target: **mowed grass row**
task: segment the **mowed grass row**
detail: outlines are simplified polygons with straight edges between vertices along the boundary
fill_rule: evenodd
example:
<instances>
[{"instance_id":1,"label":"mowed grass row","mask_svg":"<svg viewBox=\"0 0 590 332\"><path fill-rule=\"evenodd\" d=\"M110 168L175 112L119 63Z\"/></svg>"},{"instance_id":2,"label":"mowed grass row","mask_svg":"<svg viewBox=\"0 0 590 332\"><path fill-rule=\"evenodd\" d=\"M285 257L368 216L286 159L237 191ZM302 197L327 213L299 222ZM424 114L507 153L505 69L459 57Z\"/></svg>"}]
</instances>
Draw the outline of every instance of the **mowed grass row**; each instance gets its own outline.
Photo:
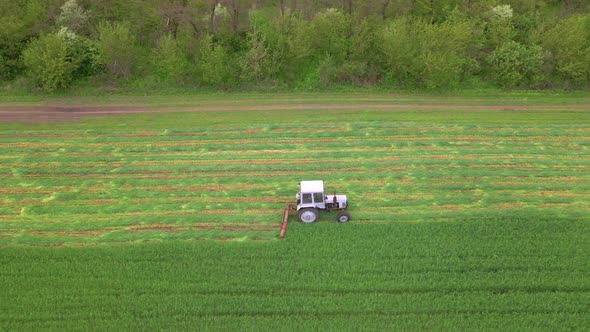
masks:
<instances>
[{"instance_id":1,"label":"mowed grass row","mask_svg":"<svg viewBox=\"0 0 590 332\"><path fill-rule=\"evenodd\" d=\"M583 111L470 112L460 111L381 111L362 109L355 111L239 112L122 116L68 124L0 125L0 329L13 330L270 330L275 331L312 330L590 330L590 265L590 224L588 214L588 158L590 115ZM353 221L338 225L329 214L310 225L290 221L285 239L278 241L278 227L284 203L293 201L299 179L324 179L329 190L349 194ZM470 98L458 104L477 103Z\"/></svg>"},{"instance_id":2,"label":"mowed grass row","mask_svg":"<svg viewBox=\"0 0 590 332\"><path fill-rule=\"evenodd\" d=\"M349 194L353 221L364 223L376 223L465 220L507 215L553 215L582 218L590 213L590 136L589 117L585 111L517 111L511 112L417 111L323 110L318 112L302 111L298 112L276 111L184 113L111 118L68 124L14 126L4 124L0 137L0 201L0 245L79 245L175 239L275 240L283 207L294 200L300 179L324 179L328 191ZM333 222L334 216L326 214L320 222ZM525 114L529 122L523 123Z\"/></svg>"}]
</instances>

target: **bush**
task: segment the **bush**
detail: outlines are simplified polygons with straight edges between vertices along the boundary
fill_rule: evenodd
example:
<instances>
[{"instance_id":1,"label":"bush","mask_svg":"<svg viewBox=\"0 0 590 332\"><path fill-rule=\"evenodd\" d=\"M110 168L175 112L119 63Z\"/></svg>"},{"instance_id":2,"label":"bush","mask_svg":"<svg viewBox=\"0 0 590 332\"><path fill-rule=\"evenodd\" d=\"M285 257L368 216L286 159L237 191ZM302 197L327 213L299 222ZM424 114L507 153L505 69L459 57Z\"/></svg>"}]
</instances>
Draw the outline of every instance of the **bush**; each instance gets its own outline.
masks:
<instances>
[{"instance_id":1,"label":"bush","mask_svg":"<svg viewBox=\"0 0 590 332\"><path fill-rule=\"evenodd\" d=\"M78 35L69 28L64 26L56 34L67 43L68 53L69 56L77 66L72 75L72 80L74 80L90 76L100 71L99 54L98 50L92 41Z\"/></svg>"},{"instance_id":2,"label":"bush","mask_svg":"<svg viewBox=\"0 0 590 332\"><path fill-rule=\"evenodd\" d=\"M542 71L543 63L543 52L541 47L535 45L528 47L517 42L513 41L509 41L493 52L487 58L492 80L497 84L502 87L508 88L536 83L541 79L539 76Z\"/></svg>"},{"instance_id":3,"label":"bush","mask_svg":"<svg viewBox=\"0 0 590 332\"><path fill-rule=\"evenodd\" d=\"M129 79L133 71L137 57L137 53L135 49L135 38L131 32L129 23L122 23L101 23L98 28L99 36L96 44L99 51L99 62L106 68L107 73L118 79Z\"/></svg>"},{"instance_id":4,"label":"bush","mask_svg":"<svg viewBox=\"0 0 590 332\"><path fill-rule=\"evenodd\" d=\"M79 31L86 23L88 19L88 14L83 8L79 6L76 0L67 0L61 7L61 13L56 21L59 25L67 27L73 31Z\"/></svg>"},{"instance_id":5,"label":"bush","mask_svg":"<svg viewBox=\"0 0 590 332\"><path fill-rule=\"evenodd\" d=\"M345 62L350 45L351 23L349 16L345 15L341 12L335 9L329 9L318 14L311 23L311 29L310 33L311 43L310 45L312 53L316 59L321 59L327 55L333 58L336 63L340 63Z\"/></svg>"},{"instance_id":6,"label":"bush","mask_svg":"<svg viewBox=\"0 0 590 332\"><path fill-rule=\"evenodd\" d=\"M329 9L317 14L315 18L310 22L299 20L294 21L293 37L291 39L289 44L295 58L294 65L299 68L305 69L298 72L300 83L307 87L314 87L320 84L325 86L330 84L337 75L332 74L333 71L338 71L340 66L348 60L348 53L350 46L350 36L351 32L350 17L335 9Z\"/></svg>"},{"instance_id":7,"label":"bush","mask_svg":"<svg viewBox=\"0 0 590 332\"><path fill-rule=\"evenodd\" d=\"M279 65L276 57L261 40L257 38L253 38L250 42L251 46L247 53L242 58L240 63L243 81L253 81L258 83L270 79L278 73Z\"/></svg>"},{"instance_id":8,"label":"bush","mask_svg":"<svg viewBox=\"0 0 590 332\"><path fill-rule=\"evenodd\" d=\"M516 33L513 22L513 8L509 5L499 5L492 8L490 17L487 23L485 31L487 46L487 50L493 50L498 48L509 41L514 40Z\"/></svg>"},{"instance_id":9,"label":"bush","mask_svg":"<svg viewBox=\"0 0 590 332\"><path fill-rule=\"evenodd\" d=\"M285 65L291 56L289 52L289 42L288 19L284 18L279 18L273 19L274 11L254 10L249 13L249 30L247 36L247 50L243 55L240 61L240 66L242 70L242 79L246 81L259 83L276 79L282 73L284 74L286 70Z\"/></svg>"},{"instance_id":10,"label":"bush","mask_svg":"<svg viewBox=\"0 0 590 332\"><path fill-rule=\"evenodd\" d=\"M77 67L77 63L71 57L68 48L68 42L56 34L46 34L31 42L23 53L23 60L31 76L39 86L48 91L53 91L57 89L67 87L72 80L72 74Z\"/></svg>"},{"instance_id":11,"label":"bush","mask_svg":"<svg viewBox=\"0 0 590 332\"><path fill-rule=\"evenodd\" d=\"M548 52L548 63L553 76L559 80L563 80L574 86L583 86L590 78L590 15L584 16L576 16L560 21L552 26L545 26L540 28L535 36L535 40L541 44Z\"/></svg>"},{"instance_id":12,"label":"bush","mask_svg":"<svg viewBox=\"0 0 590 332\"><path fill-rule=\"evenodd\" d=\"M221 87L229 86L233 83L235 83L235 78L239 76L239 67L234 62L230 54L224 46L214 44L212 36L209 35L202 38L200 48L198 59L198 71L200 75L200 82L210 86Z\"/></svg>"},{"instance_id":13,"label":"bush","mask_svg":"<svg viewBox=\"0 0 590 332\"><path fill-rule=\"evenodd\" d=\"M380 50L382 54L384 66L390 80L396 81L403 85L414 88L441 89L454 88L463 80L468 68L473 65L469 53L473 39L472 27L468 21L453 22L449 21L441 24L432 24L423 20L402 18L388 24L381 32Z\"/></svg>"},{"instance_id":14,"label":"bush","mask_svg":"<svg viewBox=\"0 0 590 332\"><path fill-rule=\"evenodd\" d=\"M363 61L350 60L343 63L336 63L332 57L328 56L321 60L318 67L320 84L322 87L326 87L336 83L352 83L357 86L369 86L376 81L375 75L369 79L368 74L367 63Z\"/></svg>"},{"instance_id":15,"label":"bush","mask_svg":"<svg viewBox=\"0 0 590 332\"><path fill-rule=\"evenodd\" d=\"M298 21L290 47L297 60L297 66L310 69L300 71L306 86L327 86L337 83L352 83L356 85L368 86L377 83L382 75L381 64L381 57L378 51L380 41L375 32L378 28L378 21L371 17L363 18L347 15L335 9L330 9L316 15L311 24ZM312 82L314 78L319 78L319 82Z\"/></svg>"},{"instance_id":16,"label":"bush","mask_svg":"<svg viewBox=\"0 0 590 332\"><path fill-rule=\"evenodd\" d=\"M371 17L368 17L359 22L352 25L352 33L351 33L348 59L341 67L341 80L349 81L358 86L368 86L376 84L381 78L383 73L381 68L382 60L381 54L378 52L380 41L376 32L380 22Z\"/></svg>"},{"instance_id":17,"label":"bush","mask_svg":"<svg viewBox=\"0 0 590 332\"><path fill-rule=\"evenodd\" d=\"M158 40L157 45L152 51L151 58L151 64L154 71L159 80L167 82L168 81L180 82L187 74L188 62L186 57L174 38L169 33Z\"/></svg>"},{"instance_id":18,"label":"bush","mask_svg":"<svg viewBox=\"0 0 590 332\"><path fill-rule=\"evenodd\" d=\"M5 80L12 80L25 73L26 68L23 61L23 53L31 41L39 36L48 26L47 21L50 15L48 13L49 1L45 0L38 0L16 1L5 0L0 2L0 81Z\"/></svg>"}]
</instances>

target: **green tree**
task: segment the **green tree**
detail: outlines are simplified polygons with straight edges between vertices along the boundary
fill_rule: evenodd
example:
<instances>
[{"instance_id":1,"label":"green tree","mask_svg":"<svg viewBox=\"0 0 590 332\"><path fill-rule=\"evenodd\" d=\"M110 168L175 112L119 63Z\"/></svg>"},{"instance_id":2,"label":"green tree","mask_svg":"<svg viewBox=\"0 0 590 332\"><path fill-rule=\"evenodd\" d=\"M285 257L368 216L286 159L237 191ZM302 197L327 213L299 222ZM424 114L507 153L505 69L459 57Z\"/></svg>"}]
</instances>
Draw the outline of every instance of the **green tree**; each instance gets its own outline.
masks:
<instances>
[{"instance_id":1,"label":"green tree","mask_svg":"<svg viewBox=\"0 0 590 332\"><path fill-rule=\"evenodd\" d=\"M515 39L516 33L513 22L513 8L509 5L500 5L494 7L491 9L489 21L487 22L486 29L487 48L491 51L502 46L504 44Z\"/></svg>"},{"instance_id":2,"label":"green tree","mask_svg":"<svg viewBox=\"0 0 590 332\"><path fill-rule=\"evenodd\" d=\"M205 35L200 42L200 49L197 62L198 70L198 79L197 81L203 84L216 87L226 87L236 83L236 79L239 75L239 67L235 62L231 55L224 46L215 44L211 35Z\"/></svg>"},{"instance_id":3,"label":"green tree","mask_svg":"<svg viewBox=\"0 0 590 332\"><path fill-rule=\"evenodd\" d=\"M23 54L24 62L31 76L39 86L48 91L53 91L60 88L64 88L68 86L72 79L72 74L76 68L77 64L70 56L68 49L68 42L56 34L46 34L30 42Z\"/></svg>"},{"instance_id":4,"label":"green tree","mask_svg":"<svg viewBox=\"0 0 590 332\"><path fill-rule=\"evenodd\" d=\"M48 11L50 1L40 0L15 0L11 1L0 1L0 80L10 80L21 74L25 68L22 58L22 53L27 46L30 39L37 37L42 30L46 27L46 22L49 18Z\"/></svg>"},{"instance_id":5,"label":"green tree","mask_svg":"<svg viewBox=\"0 0 590 332\"><path fill-rule=\"evenodd\" d=\"M135 47L135 38L131 31L129 23L114 23L102 22L98 28L98 34L97 47L99 51L99 61L113 78L120 79L129 79L136 65L135 62L138 57Z\"/></svg>"},{"instance_id":6,"label":"green tree","mask_svg":"<svg viewBox=\"0 0 590 332\"><path fill-rule=\"evenodd\" d=\"M305 84L308 87L319 84L326 85L339 81L340 72L345 62L349 60L352 30L351 23L351 17L343 13L339 10L332 8L317 14L313 20L309 23L305 21L301 20L294 21L295 26L293 36L291 40L290 46L296 61L301 68L306 68L300 72L300 78Z\"/></svg>"},{"instance_id":7,"label":"green tree","mask_svg":"<svg viewBox=\"0 0 590 332\"><path fill-rule=\"evenodd\" d=\"M390 23L381 31L381 50L383 54L385 67L390 79L404 86L432 89L451 88L459 85L473 60L469 54L474 38L473 26L467 21L449 21L439 24L431 24L421 19L400 18Z\"/></svg>"},{"instance_id":8,"label":"green tree","mask_svg":"<svg viewBox=\"0 0 590 332\"><path fill-rule=\"evenodd\" d=\"M577 15L560 21L553 25L545 26L540 27L533 39L540 43L547 52L547 61L553 77L565 82L569 85L577 86L581 86L587 83L590 78L590 15L581 16Z\"/></svg>"},{"instance_id":9,"label":"green tree","mask_svg":"<svg viewBox=\"0 0 590 332\"><path fill-rule=\"evenodd\" d=\"M505 88L509 88L537 83L541 80L541 76L543 63L543 53L541 47L535 45L528 47L517 42L513 41L509 41L490 54L487 58L492 79L495 83Z\"/></svg>"},{"instance_id":10,"label":"green tree","mask_svg":"<svg viewBox=\"0 0 590 332\"><path fill-rule=\"evenodd\" d=\"M167 34L158 40L157 45L152 51L151 58L151 64L155 74L161 81L168 82L179 82L187 75L188 61L185 55L178 45L178 44L171 34Z\"/></svg>"},{"instance_id":11,"label":"green tree","mask_svg":"<svg viewBox=\"0 0 590 332\"><path fill-rule=\"evenodd\" d=\"M286 71L285 64L290 60L289 37L288 25L289 23L289 18L284 16L273 16L275 11L263 10L250 11L249 24L249 30L247 36L247 50L241 59L242 79L259 83L265 81L277 79L280 74Z\"/></svg>"},{"instance_id":12,"label":"green tree","mask_svg":"<svg viewBox=\"0 0 590 332\"><path fill-rule=\"evenodd\" d=\"M245 81L253 81L259 83L270 79L278 72L277 59L275 55L268 48L263 41L253 36L249 43L250 48L241 59L242 77Z\"/></svg>"},{"instance_id":13,"label":"green tree","mask_svg":"<svg viewBox=\"0 0 590 332\"><path fill-rule=\"evenodd\" d=\"M359 20L352 26L352 33L350 39L350 43L348 59L344 64L342 72L344 78L348 81L352 82L356 85L370 86L379 82L383 76L382 69L382 55L378 52L380 41L376 32L379 28L381 22L374 17L370 16Z\"/></svg>"},{"instance_id":14,"label":"green tree","mask_svg":"<svg viewBox=\"0 0 590 332\"><path fill-rule=\"evenodd\" d=\"M22 27L22 21L14 16L5 16L0 19L0 81L13 79L22 70L23 66L20 55L26 45L21 35Z\"/></svg>"},{"instance_id":15,"label":"green tree","mask_svg":"<svg viewBox=\"0 0 590 332\"><path fill-rule=\"evenodd\" d=\"M67 0L61 8L61 13L57 21L58 25L64 26L75 32L79 31L83 28L86 23L88 19L88 15L86 11L78 4L76 0Z\"/></svg>"},{"instance_id":16,"label":"green tree","mask_svg":"<svg viewBox=\"0 0 590 332\"><path fill-rule=\"evenodd\" d=\"M94 33L100 32L102 26L109 22L113 25L122 24L132 28L133 34L133 41L142 45L146 48L153 45L157 39L163 26L164 21L159 10L160 4L164 0L81 0L86 6L89 15L88 20L88 24L94 28L89 29Z\"/></svg>"}]
</instances>

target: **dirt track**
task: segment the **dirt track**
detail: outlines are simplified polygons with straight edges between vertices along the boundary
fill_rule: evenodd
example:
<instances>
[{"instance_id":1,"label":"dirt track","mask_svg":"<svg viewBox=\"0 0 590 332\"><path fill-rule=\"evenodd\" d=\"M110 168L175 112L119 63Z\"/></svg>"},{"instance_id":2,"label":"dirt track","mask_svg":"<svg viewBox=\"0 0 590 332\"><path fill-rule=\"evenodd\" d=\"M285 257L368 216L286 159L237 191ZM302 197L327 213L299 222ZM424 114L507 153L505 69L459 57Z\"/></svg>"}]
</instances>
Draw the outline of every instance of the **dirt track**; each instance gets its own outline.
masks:
<instances>
[{"instance_id":1,"label":"dirt track","mask_svg":"<svg viewBox=\"0 0 590 332\"><path fill-rule=\"evenodd\" d=\"M353 105L349 104L309 105L232 106L205 106L183 107L174 106L154 108L148 105L132 105L128 104L120 105L71 105L58 104L54 105L41 105L37 106L21 105L0 106L0 122L9 123L22 122L26 123L37 122L61 122L76 121L83 117L95 116L119 115L145 113L161 113L178 112L239 111L290 110L318 110L339 109L343 110L354 109L367 109L387 111L406 110L454 110L475 111L479 110L510 111L543 110L569 110L590 111L590 105L474 105L427 105L405 104L365 104Z\"/></svg>"}]
</instances>

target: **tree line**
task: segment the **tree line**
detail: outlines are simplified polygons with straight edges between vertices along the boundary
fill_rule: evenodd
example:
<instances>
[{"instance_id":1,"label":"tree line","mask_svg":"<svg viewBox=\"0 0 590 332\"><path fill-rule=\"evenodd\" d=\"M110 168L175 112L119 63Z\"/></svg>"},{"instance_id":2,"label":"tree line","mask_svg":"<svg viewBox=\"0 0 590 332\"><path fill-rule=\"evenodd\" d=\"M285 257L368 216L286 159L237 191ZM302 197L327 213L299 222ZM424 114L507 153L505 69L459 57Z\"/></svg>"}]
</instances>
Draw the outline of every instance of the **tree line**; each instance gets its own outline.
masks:
<instances>
[{"instance_id":1,"label":"tree line","mask_svg":"<svg viewBox=\"0 0 590 332\"><path fill-rule=\"evenodd\" d=\"M298 0L12 0L0 2L0 81L51 91L68 88L81 82L97 86L130 85L146 89L174 86L194 88L294 88L310 89L341 85L376 86L417 89L450 89L466 87L495 86L505 88L588 88L590 80L590 0Z\"/></svg>"}]
</instances>

